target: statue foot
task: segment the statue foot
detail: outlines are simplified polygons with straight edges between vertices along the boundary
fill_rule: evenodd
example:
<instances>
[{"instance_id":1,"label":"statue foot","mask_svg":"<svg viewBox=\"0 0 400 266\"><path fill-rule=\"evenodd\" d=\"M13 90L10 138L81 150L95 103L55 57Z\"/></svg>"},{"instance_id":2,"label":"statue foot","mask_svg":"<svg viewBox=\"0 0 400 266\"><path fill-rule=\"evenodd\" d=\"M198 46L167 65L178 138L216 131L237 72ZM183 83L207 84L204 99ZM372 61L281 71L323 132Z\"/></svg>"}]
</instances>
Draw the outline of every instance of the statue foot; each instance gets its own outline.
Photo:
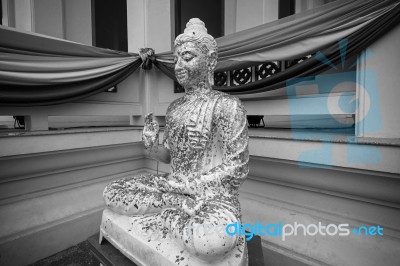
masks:
<instances>
[{"instance_id":1,"label":"statue foot","mask_svg":"<svg viewBox=\"0 0 400 266\"><path fill-rule=\"evenodd\" d=\"M103 233L103 237L106 239L132 261L138 265L171 266L181 265L200 266L243 266L247 265L247 252L246 243L243 236L240 237L233 249L225 255L218 257L206 258L200 253L201 257L189 251L181 242L177 237L172 236L171 232L164 226L164 221L160 213L158 214L129 217L125 215L121 215L114 212L107 208L104 210L100 229Z\"/></svg>"},{"instance_id":2,"label":"statue foot","mask_svg":"<svg viewBox=\"0 0 400 266\"><path fill-rule=\"evenodd\" d=\"M190 215L184 211L179 209L171 208L164 210L161 215L164 225L175 239L183 248L205 260L213 260L217 257L222 257L232 251L238 243L239 237L238 235L230 236L226 233L225 229L227 225L239 221L233 214L217 204L212 204L206 206L200 210L194 215Z\"/></svg>"}]
</instances>

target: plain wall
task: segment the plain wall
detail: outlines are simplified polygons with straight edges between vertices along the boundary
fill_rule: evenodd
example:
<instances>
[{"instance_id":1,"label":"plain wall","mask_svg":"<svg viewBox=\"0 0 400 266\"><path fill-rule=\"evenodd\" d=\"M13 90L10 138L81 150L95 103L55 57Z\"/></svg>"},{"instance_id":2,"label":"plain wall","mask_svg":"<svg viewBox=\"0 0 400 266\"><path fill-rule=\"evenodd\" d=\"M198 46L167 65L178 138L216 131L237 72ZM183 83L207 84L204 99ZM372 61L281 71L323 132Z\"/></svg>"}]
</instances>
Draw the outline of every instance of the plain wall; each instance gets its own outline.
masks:
<instances>
[{"instance_id":1,"label":"plain wall","mask_svg":"<svg viewBox=\"0 0 400 266\"><path fill-rule=\"evenodd\" d=\"M85 44L92 45L92 19L91 0L64 0L64 14L65 18L64 20L65 34L65 38L68 40Z\"/></svg>"},{"instance_id":2,"label":"plain wall","mask_svg":"<svg viewBox=\"0 0 400 266\"><path fill-rule=\"evenodd\" d=\"M33 5L34 29L35 32L55 37L60 38L64 38L65 36L63 21L64 21L63 6L62 0L34 0Z\"/></svg>"}]
</instances>

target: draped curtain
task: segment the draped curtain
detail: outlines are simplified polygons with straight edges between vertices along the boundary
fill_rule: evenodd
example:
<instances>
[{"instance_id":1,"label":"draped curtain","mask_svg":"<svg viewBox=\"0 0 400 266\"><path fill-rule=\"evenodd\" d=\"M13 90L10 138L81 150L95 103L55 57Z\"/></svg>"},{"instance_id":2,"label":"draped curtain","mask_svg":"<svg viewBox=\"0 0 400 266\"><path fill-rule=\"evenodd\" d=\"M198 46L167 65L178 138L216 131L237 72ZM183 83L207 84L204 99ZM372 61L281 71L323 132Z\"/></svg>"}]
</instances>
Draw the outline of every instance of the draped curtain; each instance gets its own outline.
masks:
<instances>
[{"instance_id":1,"label":"draped curtain","mask_svg":"<svg viewBox=\"0 0 400 266\"><path fill-rule=\"evenodd\" d=\"M172 52L157 54L146 59L141 58L138 54L121 52L89 46L33 33L29 33L6 27L0 25L0 105L27 106L56 104L74 101L102 92L120 82L137 70L144 60L149 60L165 74L174 79ZM272 60L280 61L299 58L319 51L334 63L341 59L338 41L345 38L347 46L347 57L359 53L400 22L400 0L340 0L329 4L276 21L216 39L218 44L219 56L216 72L237 69ZM234 94L250 94L277 89L285 86L285 82L291 78L314 75L324 71L326 66L314 56L302 63L264 79L243 85L226 87L216 87L216 89Z\"/></svg>"},{"instance_id":2,"label":"draped curtain","mask_svg":"<svg viewBox=\"0 0 400 266\"><path fill-rule=\"evenodd\" d=\"M276 61L296 59L319 51L334 63L340 60L339 40L346 38L348 44L347 51L348 57L360 52L400 22L400 5L398 0L382 1L375 0L367 1L360 0L356 1L342 0L333 2L305 12L216 39L219 51L219 57L216 72L233 70L250 66L268 61ZM325 70L329 67L314 56L299 64L261 80L242 85L225 87L214 88L232 94L247 94L263 92L284 87L287 80L292 78L315 75ZM157 55L155 65L169 77L174 78L173 69L173 56L171 52Z\"/></svg>"}]
</instances>

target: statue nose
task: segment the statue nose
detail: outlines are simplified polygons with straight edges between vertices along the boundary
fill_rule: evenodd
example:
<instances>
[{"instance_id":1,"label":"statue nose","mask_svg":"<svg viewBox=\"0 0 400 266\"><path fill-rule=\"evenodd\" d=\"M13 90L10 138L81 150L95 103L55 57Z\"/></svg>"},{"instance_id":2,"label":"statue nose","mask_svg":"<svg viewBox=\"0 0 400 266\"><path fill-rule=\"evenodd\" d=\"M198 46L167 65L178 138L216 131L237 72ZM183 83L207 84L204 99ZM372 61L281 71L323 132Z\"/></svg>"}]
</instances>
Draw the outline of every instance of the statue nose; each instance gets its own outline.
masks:
<instances>
[{"instance_id":1,"label":"statue nose","mask_svg":"<svg viewBox=\"0 0 400 266\"><path fill-rule=\"evenodd\" d=\"M179 57L175 65L175 69L182 69L183 67L182 59L180 58Z\"/></svg>"}]
</instances>

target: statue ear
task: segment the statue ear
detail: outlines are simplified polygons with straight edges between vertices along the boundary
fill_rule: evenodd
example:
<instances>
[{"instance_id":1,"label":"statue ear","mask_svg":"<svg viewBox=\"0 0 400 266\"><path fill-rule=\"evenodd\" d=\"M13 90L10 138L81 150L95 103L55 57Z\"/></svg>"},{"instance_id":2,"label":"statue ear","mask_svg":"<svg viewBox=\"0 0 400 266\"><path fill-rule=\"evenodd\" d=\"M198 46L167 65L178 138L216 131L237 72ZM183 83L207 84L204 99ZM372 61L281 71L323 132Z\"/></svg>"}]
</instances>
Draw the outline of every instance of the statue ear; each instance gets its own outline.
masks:
<instances>
[{"instance_id":1,"label":"statue ear","mask_svg":"<svg viewBox=\"0 0 400 266\"><path fill-rule=\"evenodd\" d=\"M208 54L209 62L208 64L210 69L214 70L216 66L217 62L217 53L214 51L209 51Z\"/></svg>"}]
</instances>

